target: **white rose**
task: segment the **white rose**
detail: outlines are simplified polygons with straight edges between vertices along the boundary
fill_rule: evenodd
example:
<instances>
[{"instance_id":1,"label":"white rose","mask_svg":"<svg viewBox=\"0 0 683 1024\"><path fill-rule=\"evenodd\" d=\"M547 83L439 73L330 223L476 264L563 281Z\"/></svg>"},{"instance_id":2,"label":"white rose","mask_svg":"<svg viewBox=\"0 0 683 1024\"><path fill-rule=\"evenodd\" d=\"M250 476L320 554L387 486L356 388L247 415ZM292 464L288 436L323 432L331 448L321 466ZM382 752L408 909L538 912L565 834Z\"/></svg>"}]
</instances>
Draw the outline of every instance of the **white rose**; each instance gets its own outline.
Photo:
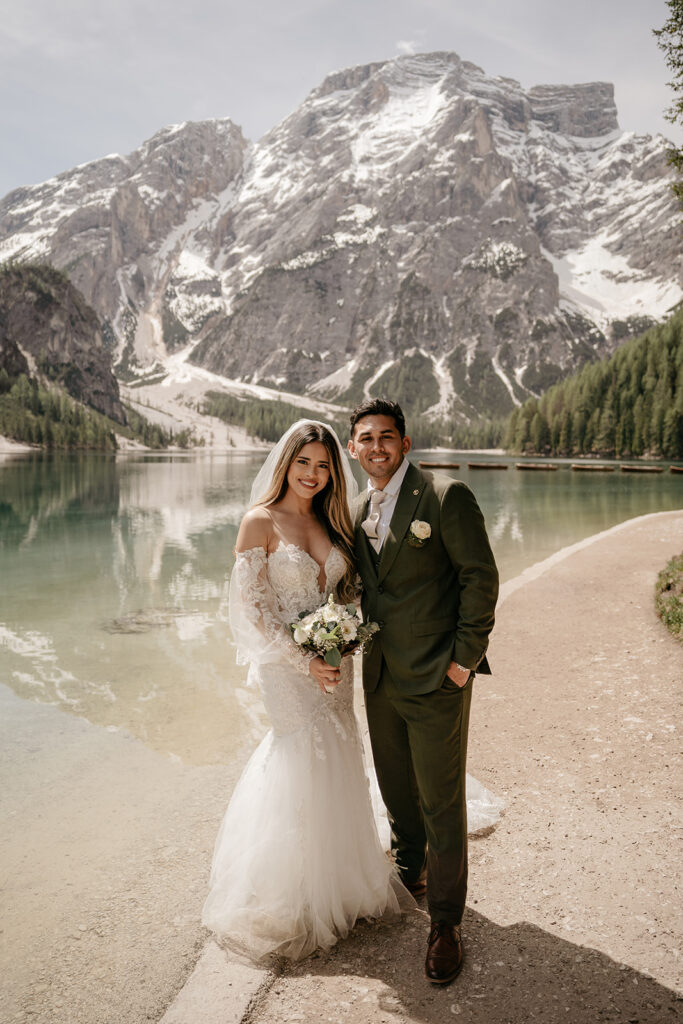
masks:
<instances>
[{"instance_id":1,"label":"white rose","mask_svg":"<svg viewBox=\"0 0 683 1024\"><path fill-rule=\"evenodd\" d=\"M294 630L293 635L294 641L298 644L303 645L308 639L308 633L306 629L301 626L297 626Z\"/></svg>"},{"instance_id":2,"label":"white rose","mask_svg":"<svg viewBox=\"0 0 683 1024\"><path fill-rule=\"evenodd\" d=\"M411 531L416 538L422 540L428 539L431 535L431 527L429 523L422 521L416 520L411 523Z\"/></svg>"},{"instance_id":3,"label":"white rose","mask_svg":"<svg viewBox=\"0 0 683 1024\"><path fill-rule=\"evenodd\" d=\"M341 629L342 635L345 641L352 641L356 639L357 633L357 628L356 623L352 620L350 620L341 622Z\"/></svg>"}]
</instances>

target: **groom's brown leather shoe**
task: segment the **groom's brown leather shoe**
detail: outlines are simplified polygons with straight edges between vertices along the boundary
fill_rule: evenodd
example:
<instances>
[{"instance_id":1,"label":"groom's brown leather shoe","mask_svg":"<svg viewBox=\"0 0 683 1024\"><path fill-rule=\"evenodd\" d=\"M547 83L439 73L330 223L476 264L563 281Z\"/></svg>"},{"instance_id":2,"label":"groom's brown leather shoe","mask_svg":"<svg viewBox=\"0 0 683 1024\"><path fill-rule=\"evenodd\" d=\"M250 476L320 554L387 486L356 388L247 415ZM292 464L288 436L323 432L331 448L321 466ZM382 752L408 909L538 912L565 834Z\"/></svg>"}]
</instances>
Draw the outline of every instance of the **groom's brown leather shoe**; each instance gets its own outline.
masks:
<instances>
[{"instance_id":1,"label":"groom's brown leather shoe","mask_svg":"<svg viewBox=\"0 0 683 1024\"><path fill-rule=\"evenodd\" d=\"M456 978L462 968L464 957L462 940L459 926L449 924L445 922L432 922L425 965L425 974L428 980L436 984L448 984Z\"/></svg>"}]
</instances>

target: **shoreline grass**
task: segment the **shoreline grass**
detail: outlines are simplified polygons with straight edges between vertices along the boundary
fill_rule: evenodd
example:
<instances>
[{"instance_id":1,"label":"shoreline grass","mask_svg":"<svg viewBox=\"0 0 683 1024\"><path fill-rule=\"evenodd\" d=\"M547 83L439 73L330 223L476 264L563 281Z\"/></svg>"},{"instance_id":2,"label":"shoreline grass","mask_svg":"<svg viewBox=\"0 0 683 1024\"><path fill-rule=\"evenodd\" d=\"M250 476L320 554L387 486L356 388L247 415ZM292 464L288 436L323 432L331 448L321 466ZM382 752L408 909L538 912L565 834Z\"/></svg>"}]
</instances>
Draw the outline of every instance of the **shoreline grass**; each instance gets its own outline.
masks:
<instances>
[{"instance_id":1,"label":"shoreline grass","mask_svg":"<svg viewBox=\"0 0 683 1024\"><path fill-rule=\"evenodd\" d=\"M683 642L683 552L670 560L665 567L658 575L655 591L655 605L657 613L668 630L677 639Z\"/></svg>"}]
</instances>

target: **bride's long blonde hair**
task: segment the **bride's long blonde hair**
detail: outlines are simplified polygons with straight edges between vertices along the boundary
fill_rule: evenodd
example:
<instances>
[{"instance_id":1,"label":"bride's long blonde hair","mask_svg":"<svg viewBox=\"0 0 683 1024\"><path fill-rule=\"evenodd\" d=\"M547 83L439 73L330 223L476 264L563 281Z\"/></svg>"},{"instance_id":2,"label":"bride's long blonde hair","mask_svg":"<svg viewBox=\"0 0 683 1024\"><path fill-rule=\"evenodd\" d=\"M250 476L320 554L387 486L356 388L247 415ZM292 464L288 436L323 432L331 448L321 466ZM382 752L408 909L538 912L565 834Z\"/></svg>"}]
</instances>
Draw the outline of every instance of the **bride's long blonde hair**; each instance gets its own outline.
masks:
<instances>
[{"instance_id":1,"label":"bride's long blonde hair","mask_svg":"<svg viewBox=\"0 0 683 1024\"><path fill-rule=\"evenodd\" d=\"M356 571L353 550L353 529L349 509L346 484L339 447L335 437L324 425L312 422L298 427L287 440L276 465L268 488L257 502L257 507L274 505L283 498L288 488L287 472L304 445L314 442L322 443L329 457L330 477L324 489L313 497L313 509L325 527L332 542L340 549L347 564L346 571L337 588L339 599L343 601L352 601L356 593Z\"/></svg>"}]
</instances>

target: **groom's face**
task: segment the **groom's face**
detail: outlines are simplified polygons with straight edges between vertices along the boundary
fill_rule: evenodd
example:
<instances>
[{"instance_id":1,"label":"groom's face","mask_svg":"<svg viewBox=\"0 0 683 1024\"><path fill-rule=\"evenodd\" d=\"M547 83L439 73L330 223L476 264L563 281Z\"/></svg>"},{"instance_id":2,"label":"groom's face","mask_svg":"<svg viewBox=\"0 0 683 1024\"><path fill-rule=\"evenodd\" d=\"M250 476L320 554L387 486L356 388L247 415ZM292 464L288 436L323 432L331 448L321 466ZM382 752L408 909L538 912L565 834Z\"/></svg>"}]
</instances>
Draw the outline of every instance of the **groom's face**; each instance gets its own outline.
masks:
<instances>
[{"instance_id":1,"label":"groom's face","mask_svg":"<svg viewBox=\"0 0 683 1024\"><path fill-rule=\"evenodd\" d=\"M401 437L393 417L384 415L367 415L355 424L353 435L347 446L353 458L358 459L363 469L377 486L383 489L401 464L404 456L410 449L411 443L407 436Z\"/></svg>"}]
</instances>

